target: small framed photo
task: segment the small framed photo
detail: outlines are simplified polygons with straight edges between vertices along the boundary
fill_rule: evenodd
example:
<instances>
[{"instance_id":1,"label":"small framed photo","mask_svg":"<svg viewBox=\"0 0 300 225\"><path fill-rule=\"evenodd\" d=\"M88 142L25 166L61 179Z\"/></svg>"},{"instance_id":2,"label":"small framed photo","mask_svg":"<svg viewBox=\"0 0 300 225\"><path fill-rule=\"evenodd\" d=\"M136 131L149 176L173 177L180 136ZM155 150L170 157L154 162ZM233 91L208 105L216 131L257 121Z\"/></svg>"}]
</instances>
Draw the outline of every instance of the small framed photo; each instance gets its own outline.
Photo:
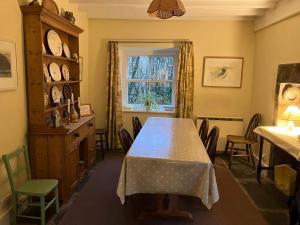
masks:
<instances>
[{"instance_id":1,"label":"small framed photo","mask_svg":"<svg viewBox=\"0 0 300 225\"><path fill-rule=\"evenodd\" d=\"M80 116L88 116L92 115L92 113L91 104L83 104L81 105L80 106Z\"/></svg>"},{"instance_id":2,"label":"small framed photo","mask_svg":"<svg viewBox=\"0 0 300 225\"><path fill-rule=\"evenodd\" d=\"M240 88L242 84L242 78L244 58L242 57L204 57L203 64L203 76L202 85L208 87L223 87Z\"/></svg>"},{"instance_id":3,"label":"small framed photo","mask_svg":"<svg viewBox=\"0 0 300 225\"><path fill-rule=\"evenodd\" d=\"M6 41L1 41L0 39L0 91L4 91L15 90L17 89L17 77L16 48L15 43L10 42Z\"/></svg>"},{"instance_id":4,"label":"small framed photo","mask_svg":"<svg viewBox=\"0 0 300 225\"><path fill-rule=\"evenodd\" d=\"M81 82L83 78L83 57L79 57L79 78Z\"/></svg>"}]
</instances>

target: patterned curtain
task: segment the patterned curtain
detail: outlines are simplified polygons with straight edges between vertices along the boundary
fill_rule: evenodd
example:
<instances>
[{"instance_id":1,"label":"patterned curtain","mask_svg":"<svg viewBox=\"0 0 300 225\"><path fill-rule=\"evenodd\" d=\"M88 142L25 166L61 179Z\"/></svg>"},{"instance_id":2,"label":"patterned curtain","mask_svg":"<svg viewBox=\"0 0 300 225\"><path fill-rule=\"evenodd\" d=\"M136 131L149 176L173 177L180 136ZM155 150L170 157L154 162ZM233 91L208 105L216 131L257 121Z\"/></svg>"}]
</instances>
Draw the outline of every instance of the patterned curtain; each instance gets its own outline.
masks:
<instances>
[{"instance_id":1,"label":"patterned curtain","mask_svg":"<svg viewBox=\"0 0 300 225\"><path fill-rule=\"evenodd\" d=\"M181 44L180 49L178 61L177 83L176 94L176 116L180 118L191 118L193 114L193 107L194 85L194 61L193 44L189 42L185 42Z\"/></svg>"},{"instance_id":2,"label":"patterned curtain","mask_svg":"<svg viewBox=\"0 0 300 225\"><path fill-rule=\"evenodd\" d=\"M118 149L121 147L118 136L118 132L122 125L122 101L121 82L119 61L118 42L108 42L107 75L108 79L107 90L108 95L107 104L107 119L108 139L109 149Z\"/></svg>"}]
</instances>

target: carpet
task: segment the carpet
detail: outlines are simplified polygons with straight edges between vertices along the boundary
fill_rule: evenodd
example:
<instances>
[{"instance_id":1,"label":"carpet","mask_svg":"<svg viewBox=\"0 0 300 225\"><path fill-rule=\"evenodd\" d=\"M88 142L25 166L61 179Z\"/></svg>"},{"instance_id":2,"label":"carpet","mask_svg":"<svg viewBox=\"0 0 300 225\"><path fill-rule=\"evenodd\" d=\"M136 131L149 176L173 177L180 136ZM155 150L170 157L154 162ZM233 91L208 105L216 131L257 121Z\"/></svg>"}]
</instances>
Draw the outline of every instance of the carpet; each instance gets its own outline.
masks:
<instances>
[{"instance_id":1,"label":"carpet","mask_svg":"<svg viewBox=\"0 0 300 225\"><path fill-rule=\"evenodd\" d=\"M162 220L156 220L140 221L136 219L142 209L148 209L153 207L153 196L149 195L136 195L129 197L125 205L121 205L120 201L116 194L117 185L123 158L122 154L118 153L110 153L106 155L105 160L98 163L95 167L91 176L76 198L61 218L58 225L172 225L185 225L189 224L202 225L267 225L262 215L258 212L231 173L224 165L221 160L217 160L215 167L220 197L220 199L214 206L212 210L207 210L202 204L200 199L189 197L182 197L180 200L180 207L191 212L194 218L194 222Z\"/></svg>"}]
</instances>

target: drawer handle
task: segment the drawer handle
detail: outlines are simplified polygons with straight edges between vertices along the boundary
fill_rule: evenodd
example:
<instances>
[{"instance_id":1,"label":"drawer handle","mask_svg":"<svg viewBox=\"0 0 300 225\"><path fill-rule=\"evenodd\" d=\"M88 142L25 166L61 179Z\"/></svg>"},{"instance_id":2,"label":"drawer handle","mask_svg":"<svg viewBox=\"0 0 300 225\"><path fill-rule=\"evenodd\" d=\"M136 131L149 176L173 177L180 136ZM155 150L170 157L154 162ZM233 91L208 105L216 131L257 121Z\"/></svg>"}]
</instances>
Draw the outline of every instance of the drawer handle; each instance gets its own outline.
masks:
<instances>
[{"instance_id":1,"label":"drawer handle","mask_svg":"<svg viewBox=\"0 0 300 225\"><path fill-rule=\"evenodd\" d=\"M80 165L84 165L85 163L85 162L81 160L82 161L78 161L79 166Z\"/></svg>"},{"instance_id":2,"label":"drawer handle","mask_svg":"<svg viewBox=\"0 0 300 225\"><path fill-rule=\"evenodd\" d=\"M75 138L80 136L79 133L75 133L74 136Z\"/></svg>"}]
</instances>

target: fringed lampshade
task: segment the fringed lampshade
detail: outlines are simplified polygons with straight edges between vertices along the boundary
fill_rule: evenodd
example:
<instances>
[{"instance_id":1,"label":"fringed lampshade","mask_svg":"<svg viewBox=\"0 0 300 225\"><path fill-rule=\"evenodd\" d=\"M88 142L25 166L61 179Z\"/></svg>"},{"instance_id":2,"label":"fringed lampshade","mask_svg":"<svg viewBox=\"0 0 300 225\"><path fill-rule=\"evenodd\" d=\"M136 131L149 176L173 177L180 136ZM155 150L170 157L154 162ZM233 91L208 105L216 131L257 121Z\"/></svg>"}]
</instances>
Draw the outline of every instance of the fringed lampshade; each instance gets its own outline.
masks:
<instances>
[{"instance_id":1,"label":"fringed lampshade","mask_svg":"<svg viewBox=\"0 0 300 225\"><path fill-rule=\"evenodd\" d=\"M167 19L173 16L181 16L185 14L185 9L183 3L179 0L153 0L148 9L148 14L152 16L155 16L162 19Z\"/></svg>"}]
</instances>

